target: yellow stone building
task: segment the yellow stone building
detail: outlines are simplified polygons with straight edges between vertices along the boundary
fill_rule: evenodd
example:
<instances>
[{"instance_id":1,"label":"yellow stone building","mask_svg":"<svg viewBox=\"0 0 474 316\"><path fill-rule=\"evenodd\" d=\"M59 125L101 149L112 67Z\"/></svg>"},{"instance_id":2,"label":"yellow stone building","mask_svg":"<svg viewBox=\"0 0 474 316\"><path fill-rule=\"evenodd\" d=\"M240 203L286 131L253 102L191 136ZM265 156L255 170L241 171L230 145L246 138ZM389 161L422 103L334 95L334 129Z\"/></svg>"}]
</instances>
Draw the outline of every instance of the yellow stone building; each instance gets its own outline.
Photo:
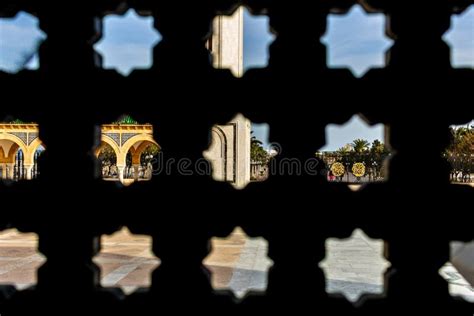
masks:
<instances>
[{"instance_id":1,"label":"yellow stone building","mask_svg":"<svg viewBox=\"0 0 474 316\"><path fill-rule=\"evenodd\" d=\"M98 157L104 146L110 146L114 151L116 158L116 166L119 180L123 183L125 182L124 172L127 166L127 155L130 151L131 157L133 181L138 181L141 163L141 157L146 148L152 145L157 146L160 150L160 147L157 142L153 139L153 126L150 124L126 124L116 123L114 124L106 124L101 126L101 145L96 149L95 154Z\"/></svg>"},{"instance_id":2,"label":"yellow stone building","mask_svg":"<svg viewBox=\"0 0 474 316\"><path fill-rule=\"evenodd\" d=\"M39 134L38 125L33 123L0 123L0 162L1 178L13 180L17 177L32 179L34 176L35 160L35 156L42 147L42 143L38 136Z\"/></svg>"}]
</instances>

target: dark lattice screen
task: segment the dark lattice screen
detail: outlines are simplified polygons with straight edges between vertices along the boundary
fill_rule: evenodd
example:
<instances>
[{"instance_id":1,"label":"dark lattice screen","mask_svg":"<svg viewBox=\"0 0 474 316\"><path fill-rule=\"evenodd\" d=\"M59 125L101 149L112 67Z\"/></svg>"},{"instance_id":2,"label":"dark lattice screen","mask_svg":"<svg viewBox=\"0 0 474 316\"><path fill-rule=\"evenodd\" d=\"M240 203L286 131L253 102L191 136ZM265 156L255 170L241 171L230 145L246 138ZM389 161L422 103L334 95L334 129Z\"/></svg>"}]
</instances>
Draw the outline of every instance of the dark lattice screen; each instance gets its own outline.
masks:
<instances>
[{"instance_id":1,"label":"dark lattice screen","mask_svg":"<svg viewBox=\"0 0 474 316\"><path fill-rule=\"evenodd\" d=\"M437 0L430 1L368 0L373 9L389 16L387 28L395 43L387 55L388 65L356 80L348 70L326 68L326 49L319 41L326 28L326 17L329 12L343 12L357 1L346 0L292 1L242 1L255 13L268 14L277 37L271 47L269 67L247 72L243 79L234 79L228 71L212 69L205 43L215 14L228 14L243 2L232 0L213 1L145 0L127 1L128 7L152 14L163 41L154 48L154 66L126 77L97 67L91 39L101 36L95 19L116 10L121 1L109 0L83 1L1 0L0 16L12 16L22 10L36 15L47 38L40 48L40 71L24 71L14 75L0 73L0 116L9 115L40 123L40 136L48 148L42 158L41 179L8 186L0 184L0 225L39 234L39 248L48 260L39 271L37 287L12 294L6 287L1 299L1 315L63 315L100 313L106 315L178 314L190 308L193 314L273 314L280 311L291 315L378 315L410 313L417 315L473 315L473 305L448 296L448 284L439 276L438 269L449 260L449 241L474 239L472 220L473 188L449 184L449 166L440 155L450 140L449 125L464 123L474 118L472 102L473 70L450 68L450 49L441 37L450 26L450 17L472 4L472 0ZM225 123L239 111L255 122L269 122L272 141L282 144L282 157L306 159L325 143L324 127L330 123L341 123L360 112L372 122L389 125L389 140L396 153L390 163L389 181L352 193L344 184L327 184L323 176L272 175L267 182L251 184L242 192L204 176L179 175L174 164L171 174L155 176L152 181L123 188L96 178L91 150L97 140L96 127L128 112L139 121L155 124L155 138L165 151L167 160L185 157L197 160L208 145L210 127L215 123ZM385 239L392 268L387 277L387 298L368 301L358 309L343 299L326 296L323 273L317 266L325 255L324 242L327 237L346 237L358 226L373 238ZM236 304L230 297L213 293L206 274L200 264L208 252L208 240L213 236L226 236L238 224L253 236L264 236L269 242L269 255L275 264L270 272L268 292ZM163 262L153 275L151 292L135 294L124 299L98 286L98 268L90 261L99 249L98 235L114 231L124 224L135 233L153 235L153 250ZM422 174L415 181L412 173Z\"/></svg>"}]
</instances>

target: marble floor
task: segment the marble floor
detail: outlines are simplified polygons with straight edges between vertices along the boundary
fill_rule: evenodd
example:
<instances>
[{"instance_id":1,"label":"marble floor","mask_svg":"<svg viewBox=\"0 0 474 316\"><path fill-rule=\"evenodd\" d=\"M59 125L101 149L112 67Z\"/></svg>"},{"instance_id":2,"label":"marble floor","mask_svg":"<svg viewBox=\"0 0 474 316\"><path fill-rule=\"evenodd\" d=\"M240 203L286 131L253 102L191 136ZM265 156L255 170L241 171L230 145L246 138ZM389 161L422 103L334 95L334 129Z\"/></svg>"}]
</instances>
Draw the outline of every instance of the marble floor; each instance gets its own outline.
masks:
<instances>
[{"instance_id":1,"label":"marble floor","mask_svg":"<svg viewBox=\"0 0 474 316\"><path fill-rule=\"evenodd\" d=\"M351 240L330 240L327 246L330 254L321 264L328 278L326 290L330 293L344 293L348 299L355 301L363 293L381 294L383 289L381 274L390 265L381 259L382 249L379 243L356 231ZM266 241L260 238L249 239L241 229L236 229L229 239L212 239L213 251L204 263L212 273L211 284L217 289L228 289L234 292L237 298L242 298L248 290L264 291L267 283L267 272L272 263L266 256L268 246ZM125 229L110 236L102 237L102 252L93 260L101 269L101 285L108 287L121 287L126 294L131 293L139 287L148 287L150 283L150 274L160 263L150 250L151 240L148 236L132 235ZM37 239L35 234L20 234L12 229L0 233L0 284L14 284L20 291L36 283L36 270L45 261L44 257L36 252ZM453 265L448 263L440 272L450 282L450 290L453 295L462 295L466 300L474 301L474 290Z\"/></svg>"}]
</instances>

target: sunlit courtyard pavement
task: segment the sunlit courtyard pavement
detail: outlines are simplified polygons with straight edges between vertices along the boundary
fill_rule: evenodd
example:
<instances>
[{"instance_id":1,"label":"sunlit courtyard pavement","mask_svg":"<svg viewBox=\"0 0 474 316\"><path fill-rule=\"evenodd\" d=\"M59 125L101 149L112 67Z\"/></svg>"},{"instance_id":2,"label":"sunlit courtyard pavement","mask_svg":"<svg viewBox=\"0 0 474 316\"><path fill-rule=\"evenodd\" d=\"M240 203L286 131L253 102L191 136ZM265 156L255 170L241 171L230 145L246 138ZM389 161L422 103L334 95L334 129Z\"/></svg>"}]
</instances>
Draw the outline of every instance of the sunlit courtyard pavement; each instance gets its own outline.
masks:
<instances>
[{"instance_id":1,"label":"sunlit courtyard pavement","mask_svg":"<svg viewBox=\"0 0 474 316\"><path fill-rule=\"evenodd\" d=\"M330 254L322 265L328 278L327 289L329 293L344 292L347 297L354 301L363 293L383 293L382 273L389 266L381 259L382 247L364 235L356 233L350 241L335 242L328 245ZM271 264L267 257L267 243L262 239L249 239L241 230L237 230L226 240L214 240L213 245L214 252L205 260L206 267L214 274L211 281L215 288L232 290L237 297L242 297L250 289L263 292L267 283L267 271ZM159 265L159 261L151 252L151 241L149 237L132 235L126 229L103 239L102 252L93 260L101 269L101 285L109 287L121 287L127 295L140 287L148 287L150 283L150 274ZM15 284L20 291L36 283L36 270L44 261L44 257L36 252L37 239L35 234L21 234L11 229L0 234L0 284ZM452 293L465 296L469 301L474 301L474 290L469 284L451 264L447 264L442 270L442 275L449 280Z\"/></svg>"}]
</instances>

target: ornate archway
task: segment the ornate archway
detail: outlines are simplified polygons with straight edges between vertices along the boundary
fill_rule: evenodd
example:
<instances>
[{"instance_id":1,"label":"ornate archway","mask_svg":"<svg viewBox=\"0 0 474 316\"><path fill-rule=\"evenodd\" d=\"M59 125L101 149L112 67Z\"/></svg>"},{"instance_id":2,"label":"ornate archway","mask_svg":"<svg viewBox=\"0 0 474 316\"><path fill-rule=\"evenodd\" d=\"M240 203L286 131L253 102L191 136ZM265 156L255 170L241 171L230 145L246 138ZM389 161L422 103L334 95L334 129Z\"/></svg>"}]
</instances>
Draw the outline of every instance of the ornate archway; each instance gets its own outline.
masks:
<instances>
[{"instance_id":1,"label":"ornate archway","mask_svg":"<svg viewBox=\"0 0 474 316\"><path fill-rule=\"evenodd\" d=\"M210 161L212 168L212 175L215 180L228 182L238 188L243 188L250 180L250 121L243 116L239 114L227 124L221 125L213 125L211 133L211 143L209 149L203 153L205 158Z\"/></svg>"},{"instance_id":2,"label":"ornate archway","mask_svg":"<svg viewBox=\"0 0 474 316\"><path fill-rule=\"evenodd\" d=\"M227 139L226 135L224 131L221 127L217 126L213 126L212 131L211 140L211 144L208 150L203 155L210 161L212 168L212 175L215 180L222 181L226 181L227 175L227 156L228 148Z\"/></svg>"},{"instance_id":3,"label":"ornate archway","mask_svg":"<svg viewBox=\"0 0 474 316\"><path fill-rule=\"evenodd\" d=\"M23 174L26 179L31 179L35 177L37 169L36 165L37 151L40 146L44 147L41 141L38 137L39 133L38 125L33 123L0 123L0 167L2 170L2 179L8 179L23 178ZM21 171L17 162L21 157ZM16 177L16 172L20 173L21 172L21 177ZM21 152L20 157L16 154Z\"/></svg>"},{"instance_id":4,"label":"ornate archway","mask_svg":"<svg viewBox=\"0 0 474 316\"><path fill-rule=\"evenodd\" d=\"M159 144L153 139L153 128L151 124L139 124L133 121L132 123L127 122L102 125L101 130L101 138L102 144L106 143L112 147L116 155L116 166L118 175L117 179L123 183L125 183L129 180L138 181L140 170L140 157L147 147L152 145L157 146L159 150L160 148ZM130 163L132 165L127 169L127 154L131 155ZM102 147L101 145L95 152L96 156L98 157ZM126 180L126 178L131 178Z\"/></svg>"}]
</instances>

